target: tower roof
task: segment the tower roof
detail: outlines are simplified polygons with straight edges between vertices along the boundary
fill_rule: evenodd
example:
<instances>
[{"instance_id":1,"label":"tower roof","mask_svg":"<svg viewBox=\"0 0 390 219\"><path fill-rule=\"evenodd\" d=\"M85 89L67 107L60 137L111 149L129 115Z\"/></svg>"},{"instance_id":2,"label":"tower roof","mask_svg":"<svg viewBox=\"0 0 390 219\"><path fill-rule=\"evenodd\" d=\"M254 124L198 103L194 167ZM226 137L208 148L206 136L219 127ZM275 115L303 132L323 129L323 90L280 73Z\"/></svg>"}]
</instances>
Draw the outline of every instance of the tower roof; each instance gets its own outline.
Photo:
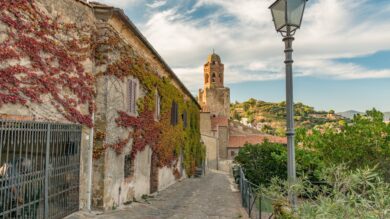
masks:
<instances>
[{"instance_id":1,"label":"tower roof","mask_svg":"<svg viewBox=\"0 0 390 219\"><path fill-rule=\"evenodd\" d=\"M215 62L221 62L220 56L216 54L214 52L208 56L207 61L208 62L210 63L214 61Z\"/></svg>"}]
</instances>

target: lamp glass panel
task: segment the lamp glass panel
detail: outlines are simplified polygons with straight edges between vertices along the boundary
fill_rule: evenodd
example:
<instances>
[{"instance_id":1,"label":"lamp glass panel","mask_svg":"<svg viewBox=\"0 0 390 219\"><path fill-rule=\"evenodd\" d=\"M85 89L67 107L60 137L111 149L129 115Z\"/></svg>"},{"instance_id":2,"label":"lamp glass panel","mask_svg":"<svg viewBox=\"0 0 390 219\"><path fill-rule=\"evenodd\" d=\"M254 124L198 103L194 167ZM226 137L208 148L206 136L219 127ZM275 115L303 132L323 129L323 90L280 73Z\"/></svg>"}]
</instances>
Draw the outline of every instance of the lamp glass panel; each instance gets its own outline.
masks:
<instances>
[{"instance_id":1,"label":"lamp glass panel","mask_svg":"<svg viewBox=\"0 0 390 219\"><path fill-rule=\"evenodd\" d=\"M285 13L286 7L285 0L278 0L271 8L271 9L273 16L276 29L278 30L284 26L286 25L286 16L285 18L286 13L286 11Z\"/></svg>"},{"instance_id":2,"label":"lamp glass panel","mask_svg":"<svg viewBox=\"0 0 390 219\"><path fill-rule=\"evenodd\" d=\"M303 14L305 3L306 0L287 0L287 19L288 25L290 25L300 27Z\"/></svg>"}]
</instances>

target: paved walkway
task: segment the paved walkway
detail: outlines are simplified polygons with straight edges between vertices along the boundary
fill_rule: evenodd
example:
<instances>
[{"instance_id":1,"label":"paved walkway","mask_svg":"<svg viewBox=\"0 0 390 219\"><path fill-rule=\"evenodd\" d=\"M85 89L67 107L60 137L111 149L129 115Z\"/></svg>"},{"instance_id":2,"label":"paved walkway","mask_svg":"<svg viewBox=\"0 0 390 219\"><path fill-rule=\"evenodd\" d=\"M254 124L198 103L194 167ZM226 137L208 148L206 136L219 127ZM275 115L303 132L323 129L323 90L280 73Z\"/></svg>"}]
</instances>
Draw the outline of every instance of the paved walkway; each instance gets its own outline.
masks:
<instances>
[{"instance_id":1,"label":"paved walkway","mask_svg":"<svg viewBox=\"0 0 390 219\"><path fill-rule=\"evenodd\" d=\"M177 183L148 200L149 203L134 203L119 210L114 211L99 215L94 215L80 212L67 218L69 219L94 218L110 219L117 218L140 219L158 219L162 218L177 219L224 219L247 218L245 210L241 208L239 193L235 188L233 181L226 174L218 172L211 172L201 178L195 178L187 179Z\"/></svg>"}]
</instances>

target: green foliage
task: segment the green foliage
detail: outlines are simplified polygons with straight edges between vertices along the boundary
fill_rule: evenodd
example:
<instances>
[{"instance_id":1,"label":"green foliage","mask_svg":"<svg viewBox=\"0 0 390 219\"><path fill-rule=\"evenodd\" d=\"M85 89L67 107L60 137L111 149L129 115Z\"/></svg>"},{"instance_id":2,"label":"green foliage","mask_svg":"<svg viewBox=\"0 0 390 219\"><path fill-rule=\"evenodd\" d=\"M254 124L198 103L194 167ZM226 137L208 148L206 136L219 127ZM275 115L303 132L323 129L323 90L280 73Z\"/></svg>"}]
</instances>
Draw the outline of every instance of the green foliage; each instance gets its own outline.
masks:
<instances>
[{"instance_id":1,"label":"green foliage","mask_svg":"<svg viewBox=\"0 0 390 219\"><path fill-rule=\"evenodd\" d=\"M254 118L253 123L264 123L261 118L265 118L270 124L262 124L270 126L262 130L265 133L275 135L283 136L286 134L280 130L285 127L286 113L286 102L274 103L266 102L251 98L243 103L236 102L230 105L231 115L232 118L239 118L244 117L248 118L251 116ZM323 125L327 123L336 123L341 119L337 117L333 118L328 118L327 116L328 112L324 111L317 111L312 107L305 105L301 103L294 104L295 109L295 113L294 118L296 122L296 127L311 128L315 127L317 125Z\"/></svg>"},{"instance_id":2,"label":"green foliage","mask_svg":"<svg viewBox=\"0 0 390 219\"><path fill-rule=\"evenodd\" d=\"M390 218L390 185L384 182L382 178L376 173L374 169L367 168L351 171L344 165L332 166L323 170L320 177L323 180L327 182L327 185L318 186L313 184L306 178L299 179L297 183L293 185L289 185L287 181L274 178L268 188L261 188L262 195L269 197L273 200L274 210L274 215L280 216L276 218L296 218L309 219L314 218L323 219L336 218L334 219L355 218ZM301 201L295 213L292 211L287 210L282 211L282 209L292 209L287 199L287 194L292 191L300 197ZM282 203L283 207L279 207Z\"/></svg>"},{"instance_id":3,"label":"green foliage","mask_svg":"<svg viewBox=\"0 0 390 219\"><path fill-rule=\"evenodd\" d=\"M285 146L278 144L274 144L266 141L262 144L253 145L247 144L240 150L238 154L235 158L235 162L241 165L245 172L247 179L253 183L260 185L268 185L271 178L277 176L281 178L285 179L287 175L286 168L287 163L285 157L283 156L285 153Z\"/></svg>"},{"instance_id":4,"label":"green foliage","mask_svg":"<svg viewBox=\"0 0 390 219\"><path fill-rule=\"evenodd\" d=\"M383 122L383 114L375 109L366 112L366 116L356 115L350 124L347 123L343 120L339 122L340 127L328 127L323 130L312 130L309 132L304 129L297 129L297 143L305 148L315 151L319 158L324 161L327 165L336 164L347 163L351 169L361 168L366 166L373 167L378 165L378 171L386 176L387 179L390 179L390 126Z\"/></svg>"},{"instance_id":5,"label":"green foliage","mask_svg":"<svg viewBox=\"0 0 390 219\"><path fill-rule=\"evenodd\" d=\"M237 111L234 111L233 114L233 119L239 121L240 121L242 117L241 116Z\"/></svg>"},{"instance_id":6,"label":"green foliage","mask_svg":"<svg viewBox=\"0 0 390 219\"><path fill-rule=\"evenodd\" d=\"M246 102L243 103L243 108L246 113L249 109L250 107L250 104Z\"/></svg>"}]
</instances>

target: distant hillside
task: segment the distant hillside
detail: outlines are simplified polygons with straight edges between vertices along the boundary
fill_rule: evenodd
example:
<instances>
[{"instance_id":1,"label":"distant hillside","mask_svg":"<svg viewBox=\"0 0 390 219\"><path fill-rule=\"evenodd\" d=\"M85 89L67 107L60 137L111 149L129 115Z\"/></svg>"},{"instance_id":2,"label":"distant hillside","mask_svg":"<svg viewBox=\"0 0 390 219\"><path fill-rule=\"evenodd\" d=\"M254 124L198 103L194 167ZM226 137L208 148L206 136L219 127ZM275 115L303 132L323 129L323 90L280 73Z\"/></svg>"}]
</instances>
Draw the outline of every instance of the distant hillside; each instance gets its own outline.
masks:
<instances>
[{"instance_id":1,"label":"distant hillside","mask_svg":"<svg viewBox=\"0 0 390 219\"><path fill-rule=\"evenodd\" d=\"M354 116L358 114L363 114L361 115L366 114L358 111L352 110L348 110L350 111L340 112L336 114L346 118L353 119Z\"/></svg>"},{"instance_id":2,"label":"distant hillside","mask_svg":"<svg viewBox=\"0 0 390 219\"><path fill-rule=\"evenodd\" d=\"M390 112L385 112L384 115L385 118L383 119L386 121L390 121Z\"/></svg>"},{"instance_id":3,"label":"distant hillside","mask_svg":"<svg viewBox=\"0 0 390 219\"><path fill-rule=\"evenodd\" d=\"M354 115L359 114L364 115L365 113L353 110L349 110L349 111L337 113L337 115L339 115L346 118L353 119ZM384 114L384 121L390 121L390 112L386 112L382 114Z\"/></svg>"},{"instance_id":4,"label":"distant hillside","mask_svg":"<svg viewBox=\"0 0 390 219\"><path fill-rule=\"evenodd\" d=\"M285 102L275 103L267 102L251 98L247 101L240 103L238 102L231 104L231 118L240 122L246 125L257 129L264 133L282 136L285 136L286 116L286 106ZM317 125L322 125L326 123L332 123L344 119L344 118L339 115L335 114L333 110L328 112L324 111L316 111L313 107L305 105L301 103L295 103L295 115L296 127L302 127L311 128Z\"/></svg>"}]
</instances>

